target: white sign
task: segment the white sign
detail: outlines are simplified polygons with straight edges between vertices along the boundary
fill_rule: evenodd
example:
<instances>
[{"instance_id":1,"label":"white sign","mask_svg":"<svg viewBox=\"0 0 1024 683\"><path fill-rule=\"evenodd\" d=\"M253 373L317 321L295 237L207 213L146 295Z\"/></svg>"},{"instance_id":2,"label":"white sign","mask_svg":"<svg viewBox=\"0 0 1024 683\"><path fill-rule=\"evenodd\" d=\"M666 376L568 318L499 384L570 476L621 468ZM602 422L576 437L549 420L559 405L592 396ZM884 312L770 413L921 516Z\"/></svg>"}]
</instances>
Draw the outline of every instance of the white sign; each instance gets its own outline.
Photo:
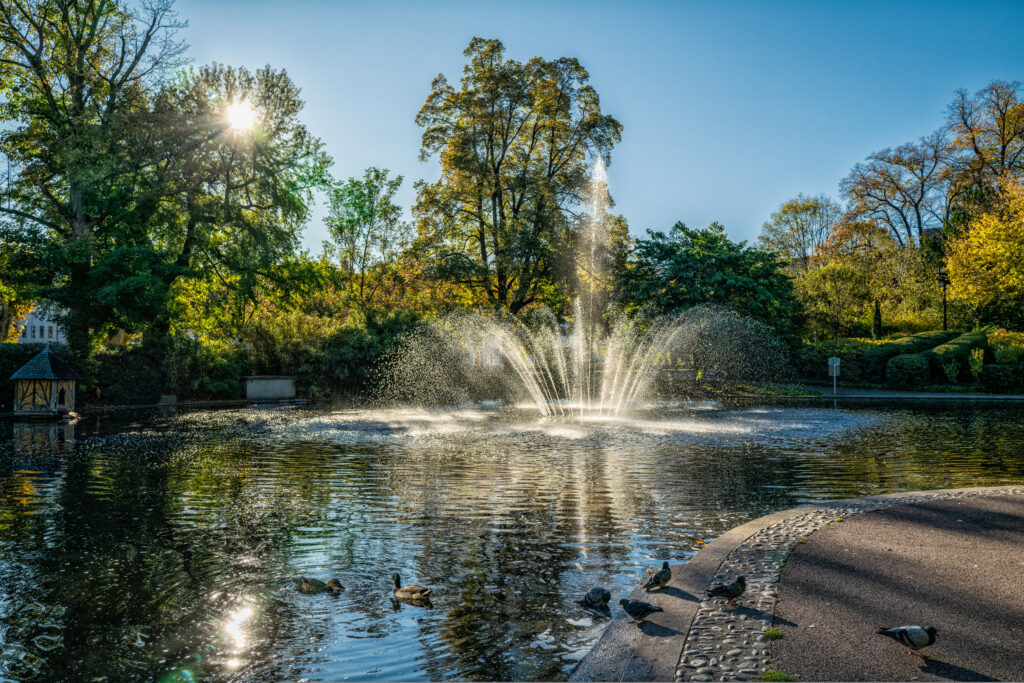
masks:
<instances>
[{"instance_id":1,"label":"white sign","mask_svg":"<svg viewBox=\"0 0 1024 683\"><path fill-rule=\"evenodd\" d=\"M829 357L828 360L828 366L829 376L836 377L840 375L840 357Z\"/></svg>"}]
</instances>

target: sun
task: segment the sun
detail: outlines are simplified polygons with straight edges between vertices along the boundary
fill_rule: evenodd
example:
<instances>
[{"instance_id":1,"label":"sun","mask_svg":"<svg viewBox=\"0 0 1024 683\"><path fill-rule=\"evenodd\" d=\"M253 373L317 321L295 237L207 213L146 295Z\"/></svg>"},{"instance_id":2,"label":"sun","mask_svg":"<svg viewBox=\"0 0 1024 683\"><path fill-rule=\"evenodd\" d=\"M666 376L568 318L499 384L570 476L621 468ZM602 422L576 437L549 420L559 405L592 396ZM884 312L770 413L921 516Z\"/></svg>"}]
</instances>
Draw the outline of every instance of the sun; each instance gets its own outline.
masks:
<instances>
[{"instance_id":1,"label":"sun","mask_svg":"<svg viewBox=\"0 0 1024 683\"><path fill-rule=\"evenodd\" d=\"M228 122L231 128L237 131L245 131L251 129L256 121L257 115L255 110L247 100L241 99L236 101L227 108L227 116Z\"/></svg>"}]
</instances>

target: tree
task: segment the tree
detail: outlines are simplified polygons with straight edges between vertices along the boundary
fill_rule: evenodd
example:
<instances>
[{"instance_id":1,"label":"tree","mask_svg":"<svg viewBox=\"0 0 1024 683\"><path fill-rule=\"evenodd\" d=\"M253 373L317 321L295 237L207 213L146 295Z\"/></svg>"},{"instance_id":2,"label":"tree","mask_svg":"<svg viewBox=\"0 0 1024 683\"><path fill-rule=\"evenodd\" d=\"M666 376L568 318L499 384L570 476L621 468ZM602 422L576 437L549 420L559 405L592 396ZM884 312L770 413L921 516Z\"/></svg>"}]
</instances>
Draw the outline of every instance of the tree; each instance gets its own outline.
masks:
<instances>
[{"instance_id":1,"label":"tree","mask_svg":"<svg viewBox=\"0 0 1024 683\"><path fill-rule=\"evenodd\" d=\"M807 197L800 193L797 197L782 204L778 210L771 215L770 220L763 224L759 243L761 247L775 252L790 263L795 265L797 270L805 272L809 269L812 259L829 237L842 215L842 207L826 196Z\"/></svg>"},{"instance_id":2,"label":"tree","mask_svg":"<svg viewBox=\"0 0 1024 683\"><path fill-rule=\"evenodd\" d=\"M148 94L164 72L185 49L174 37L183 24L178 21L169 1L159 0L134 11L119 1L27 0L0 3L0 60L5 76L0 81L0 120L4 125L0 138L0 149L16 166L18 172L8 191L14 203L0 207L0 213L24 219L46 233L59 249L66 266L66 288L84 291L98 243L105 238L109 217L120 209L123 194L133 188L132 179L143 162L127 152L128 131L137 123L137 116L147 108ZM89 347L88 332L92 299L81 295L68 299L67 333L71 344L80 351Z\"/></svg>"},{"instance_id":3,"label":"tree","mask_svg":"<svg viewBox=\"0 0 1024 683\"><path fill-rule=\"evenodd\" d=\"M870 155L865 163L857 163L841 184L841 192L848 203L851 217L857 220L871 222L888 230L895 241L901 245L920 245L924 231L931 228L939 229L947 222L956 193L949 169L950 145L944 129L921 138L917 144L909 143L894 149L886 149Z\"/></svg>"},{"instance_id":4,"label":"tree","mask_svg":"<svg viewBox=\"0 0 1024 683\"><path fill-rule=\"evenodd\" d=\"M350 298L360 310L366 310L387 285L388 280L398 276L396 267L411 238L411 229L401 218L401 208L392 201L404 178L400 176L389 180L387 169L368 168L362 179L352 178L334 185L329 196L330 209L326 223L334 242L325 244L325 248L339 259Z\"/></svg>"},{"instance_id":5,"label":"tree","mask_svg":"<svg viewBox=\"0 0 1024 683\"><path fill-rule=\"evenodd\" d=\"M695 306L710 304L723 305L762 322L784 335L792 332L792 316L795 306L792 281L782 270L783 266L773 252L748 247L745 242L733 243L725 234L723 226L716 222L703 230L693 230L678 221L669 233L648 231L648 239L639 239L626 269L619 272L617 280L619 298L630 308L652 308L659 313L678 313Z\"/></svg>"},{"instance_id":6,"label":"tree","mask_svg":"<svg viewBox=\"0 0 1024 683\"><path fill-rule=\"evenodd\" d=\"M948 123L953 139L953 149L957 152L956 169L964 178L963 183L981 186L994 186L1003 178L1011 176L1021 179L1024 175L1024 105L1019 96L1022 85L1020 81L993 81L972 98L963 90L958 91L956 98L949 108Z\"/></svg>"},{"instance_id":7,"label":"tree","mask_svg":"<svg viewBox=\"0 0 1024 683\"><path fill-rule=\"evenodd\" d=\"M990 322L1018 328L1024 327L1024 199L1024 190L1020 182L1004 179L1001 183L1001 190L997 208L978 217L971 221L965 234L948 245L947 258L951 297L970 305L982 322Z\"/></svg>"},{"instance_id":8,"label":"tree","mask_svg":"<svg viewBox=\"0 0 1024 683\"><path fill-rule=\"evenodd\" d=\"M598 93L588 84L589 74L575 58L561 58L550 62L537 56L524 64L505 57L501 41L474 38L463 54L469 59L458 91L440 74L415 122L423 128L421 160L438 154L442 175L436 183L419 182L417 204L419 244L435 263L435 275L463 285L492 308L514 314L553 291L552 278L556 259L587 176L589 157L606 153L620 140L622 125L612 117L601 113Z\"/></svg>"},{"instance_id":9,"label":"tree","mask_svg":"<svg viewBox=\"0 0 1024 683\"><path fill-rule=\"evenodd\" d=\"M868 300L867 278L865 273L851 265L840 261L832 261L819 268L810 270L797 281L797 288L813 328L819 334L829 331L836 340L858 322L862 315L864 307Z\"/></svg>"}]
</instances>

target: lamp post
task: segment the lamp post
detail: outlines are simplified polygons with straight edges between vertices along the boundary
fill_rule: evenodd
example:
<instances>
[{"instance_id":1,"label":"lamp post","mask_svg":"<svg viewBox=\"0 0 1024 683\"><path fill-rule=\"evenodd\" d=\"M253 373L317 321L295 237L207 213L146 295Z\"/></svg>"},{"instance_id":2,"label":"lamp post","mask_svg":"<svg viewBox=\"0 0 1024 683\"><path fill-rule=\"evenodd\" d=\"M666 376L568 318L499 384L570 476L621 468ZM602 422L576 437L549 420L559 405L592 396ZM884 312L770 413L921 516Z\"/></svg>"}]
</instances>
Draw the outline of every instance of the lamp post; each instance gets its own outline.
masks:
<instances>
[{"instance_id":1,"label":"lamp post","mask_svg":"<svg viewBox=\"0 0 1024 683\"><path fill-rule=\"evenodd\" d=\"M942 330L947 331L947 287L949 283L948 272L945 267L941 267L938 271L938 281L941 286L943 291L942 308Z\"/></svg>"}]
</instances>

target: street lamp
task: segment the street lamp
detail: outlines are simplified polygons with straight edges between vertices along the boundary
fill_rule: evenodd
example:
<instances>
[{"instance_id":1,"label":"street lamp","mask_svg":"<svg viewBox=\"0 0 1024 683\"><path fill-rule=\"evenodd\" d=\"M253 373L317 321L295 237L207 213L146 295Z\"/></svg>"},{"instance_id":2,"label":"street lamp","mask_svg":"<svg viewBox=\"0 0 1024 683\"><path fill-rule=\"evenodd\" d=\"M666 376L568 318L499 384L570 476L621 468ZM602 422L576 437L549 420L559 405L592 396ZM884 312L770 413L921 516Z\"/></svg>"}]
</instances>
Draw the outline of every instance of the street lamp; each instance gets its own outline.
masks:
<instances>
[{"instance_id":1,"label":"street lamp","mask_svg":"<svg viewBox=\"0 0 1024 683\"><path fill-rule=\"evenodd\" d=\"M947 287L949 283L948 272L945 267L940 267L938 271L938 282L942 287L943 291L942 308L942 330L947 331Z\"/></svg>"}]
</instances>

